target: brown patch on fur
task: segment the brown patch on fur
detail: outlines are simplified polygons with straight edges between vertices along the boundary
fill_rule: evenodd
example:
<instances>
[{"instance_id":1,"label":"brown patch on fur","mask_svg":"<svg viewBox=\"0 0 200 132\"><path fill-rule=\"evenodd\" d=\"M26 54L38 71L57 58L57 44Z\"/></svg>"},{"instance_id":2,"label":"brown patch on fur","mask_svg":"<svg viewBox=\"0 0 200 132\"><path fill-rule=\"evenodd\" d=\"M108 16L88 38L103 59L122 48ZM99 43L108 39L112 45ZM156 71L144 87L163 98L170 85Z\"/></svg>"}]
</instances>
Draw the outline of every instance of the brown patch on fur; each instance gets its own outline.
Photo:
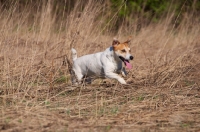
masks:
<instances>
[{"instance_id":1,"label":"brown patch on fur","mask_svg":"<svg viewBox=\"0 0 200 132\"><path fill-rule=\"evenodd\" d=\"M113 47L114 51L116 51L120 50L120 51L124 49L129 48L128 44L126 43L120 43L122 44L114 45Z\"/></svg>"}]
</instances>

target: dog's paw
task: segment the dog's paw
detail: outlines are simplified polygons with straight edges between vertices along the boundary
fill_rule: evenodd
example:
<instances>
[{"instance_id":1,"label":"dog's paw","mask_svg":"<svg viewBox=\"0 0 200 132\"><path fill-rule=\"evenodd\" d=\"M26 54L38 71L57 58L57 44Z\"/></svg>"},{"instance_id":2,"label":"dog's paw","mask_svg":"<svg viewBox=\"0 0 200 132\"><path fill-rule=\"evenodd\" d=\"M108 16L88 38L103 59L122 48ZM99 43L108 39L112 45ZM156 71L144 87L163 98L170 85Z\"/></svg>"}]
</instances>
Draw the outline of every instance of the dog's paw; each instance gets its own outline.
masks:
<instances>
[{"instance_id":1,"label":"dog's paw","mask_svg":"<svg viewBox=\"0 0 200 132\"><path fill-rule=\"evenodd\" d=\"M125 80L122 78L118 79L118 81L122 84L127 84Z\"/></svg>"},{"instance_id":2,"label":"dog's paw","mask_svg":"<svg viewBox=\"0 0 200 132\"><path fill-rule=\"evenodd\" d=\"M127 74L123 72L121 72L121 73L123 77L127 77Z\"/></svg>"},{"instance_id":3,"label":"dog's paw","mask_svg":"<svg viewBox=\"0 0 200 132\"><path fill-rule=\"evenodd\" d=\"M79 85L79 83L77 82L73 82L72 85L75 86Z\"/></svg>"},{"instance_id":4,"label":"dog's paw","mask_svg":"<svg viewBox=\"0 0 200 132\"><path fill-rule=\"evenodd\" d=\"M72 82L72 85L77 86L83 83L84 82L78 81L80 82Z\"/></svg>"},{"instance_id":5,"label":"dog's paw","mask_svg":"<svg viewBox=\"0 0 200 132\"><path fill-rule=\"evenodd\" d=\"M123 77L127 77L127 73L124 67L123 66L121 73Z\"/></svg>"}]
</instances>

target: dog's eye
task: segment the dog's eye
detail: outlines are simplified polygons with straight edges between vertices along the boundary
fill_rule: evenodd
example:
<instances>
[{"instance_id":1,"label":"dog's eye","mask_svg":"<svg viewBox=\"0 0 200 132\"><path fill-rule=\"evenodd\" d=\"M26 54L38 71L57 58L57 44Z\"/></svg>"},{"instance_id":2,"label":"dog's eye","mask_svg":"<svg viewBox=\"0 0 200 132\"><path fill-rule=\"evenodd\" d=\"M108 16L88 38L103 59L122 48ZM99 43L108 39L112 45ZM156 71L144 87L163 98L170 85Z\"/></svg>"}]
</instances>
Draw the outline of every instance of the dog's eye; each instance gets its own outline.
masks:
<instances>
[{"instance_id":1,"label":"dog's eye","mask_svg":"<svg viewBox=\"0 0 200 132\"><path fill-rule=\"evenodd\" d=\"M125 52L127 51L124 49L120 51Z\"/></svg>"}]
</instances>

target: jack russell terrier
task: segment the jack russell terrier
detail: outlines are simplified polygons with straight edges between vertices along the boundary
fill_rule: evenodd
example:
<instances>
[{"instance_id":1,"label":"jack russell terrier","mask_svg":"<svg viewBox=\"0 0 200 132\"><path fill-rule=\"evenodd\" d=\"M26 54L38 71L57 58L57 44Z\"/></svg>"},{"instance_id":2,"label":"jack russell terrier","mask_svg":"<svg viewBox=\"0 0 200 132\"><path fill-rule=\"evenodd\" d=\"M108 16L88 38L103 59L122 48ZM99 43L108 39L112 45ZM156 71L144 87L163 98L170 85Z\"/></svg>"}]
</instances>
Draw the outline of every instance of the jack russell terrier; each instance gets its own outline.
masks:
<instances>
[{"instance_id":1,"label":"jack russell terrier","mask_svg":"<svg viewBox=\"0 0 200 132\"><path fill-rule=\"evenodd\" d=\"M126 77L127 73L122 65L123 62L127 68L130 69L132 68L131 63L130 65L129 60L133 60L134 57L130 54L131 51L129 45L127 44L131 41L129 40L125 41L127 42L121 43L116 39L114 39L112 43L112 46L106 49L105 51L96 53L94 54L85 55L78 58L77 57L77 51L73 48L71 49L73 62L73 72L75 76L76 77L72 77L72 83L73 85L76 81L81 82L84 77L97 76L104 78L106 77L109 78L118 80L121 84L126 84L126 81L119 75L117 75L121 72L124 77L125 75Z\"/></svg>"}]
</instances>

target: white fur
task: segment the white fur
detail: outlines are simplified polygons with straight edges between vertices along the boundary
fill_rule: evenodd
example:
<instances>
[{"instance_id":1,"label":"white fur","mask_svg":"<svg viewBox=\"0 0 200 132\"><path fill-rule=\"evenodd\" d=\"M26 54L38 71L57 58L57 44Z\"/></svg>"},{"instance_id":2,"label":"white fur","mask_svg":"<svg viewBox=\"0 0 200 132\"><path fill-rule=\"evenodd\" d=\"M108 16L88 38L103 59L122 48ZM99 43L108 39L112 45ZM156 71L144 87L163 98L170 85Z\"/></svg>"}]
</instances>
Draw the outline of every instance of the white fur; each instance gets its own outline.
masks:
<instances>
[{"instance_id":1,"label":"white fur","mask_svg":"<svg viewBox=\"0 0 200 132\"><path fill-rule=\"evenodd\" d=\"M126 74L125 68L122 67L122 62L121 60L114 51L112 46L108 48L103 52L100 52L93 54L86 55L81 57L77 58L77 53L75 49L71 49L72 53L73 65L73 69L79 82L81 81L84 76L88 76L87 77L95 75L96 76L103 77L103 78L105 77L118 80L121 84L126 84L126 81L121 77L118 75L121 71L123 76L126 76L127 72Z\"/></svg>"},{"instance_id":2,"label":"white fur","mask_svg":"<svg viewBox=\"0 0 200 132\"><path fill-rule=\"evenodd\" d=\"M73 47L71 50L73 60L74 62L77 58L77 52Z\"/></svg>"}]
</instances>

